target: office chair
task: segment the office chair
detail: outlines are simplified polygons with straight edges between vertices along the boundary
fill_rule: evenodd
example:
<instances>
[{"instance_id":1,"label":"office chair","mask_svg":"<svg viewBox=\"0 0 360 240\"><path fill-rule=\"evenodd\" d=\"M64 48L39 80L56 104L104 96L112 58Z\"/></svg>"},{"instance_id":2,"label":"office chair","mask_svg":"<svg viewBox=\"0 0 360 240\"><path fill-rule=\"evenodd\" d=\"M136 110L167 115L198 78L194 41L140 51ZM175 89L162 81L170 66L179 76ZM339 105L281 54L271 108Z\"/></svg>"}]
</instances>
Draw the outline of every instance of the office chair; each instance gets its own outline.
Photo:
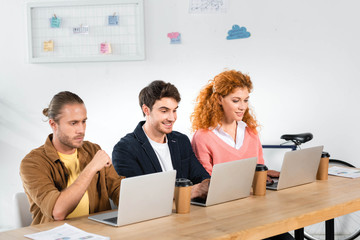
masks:
<instances>
[{"instance_id":1,"label":"office chair","mask_svg":"<svg viewBox=\"0 0 360 240\"><path fill-rule=\"evenodd\" d=\"M118 208L114 203L112 200L113 199L109 199L111 207L111 209L118 209Z\"/></svg>"},{"instance_id":2,"label":"office chair","mask_svg":"<svg viewBox=\"0 0 360 240\"><path fill-rule=\"evenodd\" d=\"M30 212L30 207L26 194L23 192L17 192L14 197L17 210L16 213L18 227L25 227L30 225L32 221L32 215Z\"/></svg>"}]
</instances>

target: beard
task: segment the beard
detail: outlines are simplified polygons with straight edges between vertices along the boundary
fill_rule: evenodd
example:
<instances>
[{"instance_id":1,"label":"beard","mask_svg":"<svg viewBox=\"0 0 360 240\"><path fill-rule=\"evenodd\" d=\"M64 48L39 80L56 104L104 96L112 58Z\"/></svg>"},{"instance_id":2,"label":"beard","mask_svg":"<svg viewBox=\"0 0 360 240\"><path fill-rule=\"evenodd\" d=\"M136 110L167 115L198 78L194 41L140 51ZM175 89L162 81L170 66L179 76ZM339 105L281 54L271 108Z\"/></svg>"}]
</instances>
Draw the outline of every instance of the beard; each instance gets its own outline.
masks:
<instances>
[{"instance_id":1,"label":"beard","mask_svg":"<svg viewBox=\"0 0 360 240\"><path fill-rule=\"evenodd\" d=\"M79 135L76 136L72 138L60 132L59 133L57 136L59 140L60 143L65 146L71 148L78 148L82 146L83 142L84 141L79 142L75 139L81 137L83 138L84 136L83 134Z\"/></svg>"}]
</instances>

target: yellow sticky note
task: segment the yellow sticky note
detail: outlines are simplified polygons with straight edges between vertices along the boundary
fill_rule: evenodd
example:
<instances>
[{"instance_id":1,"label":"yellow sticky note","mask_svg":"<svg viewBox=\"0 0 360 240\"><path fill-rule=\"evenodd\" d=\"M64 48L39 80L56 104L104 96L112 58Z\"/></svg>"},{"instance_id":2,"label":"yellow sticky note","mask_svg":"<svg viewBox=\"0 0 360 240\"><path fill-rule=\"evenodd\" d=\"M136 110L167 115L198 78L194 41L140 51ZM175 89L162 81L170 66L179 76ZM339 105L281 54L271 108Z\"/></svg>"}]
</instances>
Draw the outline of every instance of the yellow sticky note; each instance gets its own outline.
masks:
<instances>
[{"instance_id":1,"label":"yellow sticky note","mask_svg":"<svg viewBox=\"0 0 360 240\"><path fill-rule=\"evenodd\" d=\"M53 51L54 49L54 44L52 40L48 41L45 41L44 44L44 51L46 52Z\"/></svg>"}]
</instances>

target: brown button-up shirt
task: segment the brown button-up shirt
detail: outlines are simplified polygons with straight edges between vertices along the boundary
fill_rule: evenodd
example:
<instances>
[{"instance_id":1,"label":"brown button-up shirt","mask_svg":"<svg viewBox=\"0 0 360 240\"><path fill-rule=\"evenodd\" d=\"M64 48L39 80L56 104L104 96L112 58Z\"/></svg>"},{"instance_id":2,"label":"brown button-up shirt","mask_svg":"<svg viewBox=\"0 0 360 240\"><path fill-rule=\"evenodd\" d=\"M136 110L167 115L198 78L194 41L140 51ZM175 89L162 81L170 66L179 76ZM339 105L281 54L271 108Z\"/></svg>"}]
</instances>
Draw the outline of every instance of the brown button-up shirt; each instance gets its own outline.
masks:
<instances>
[{"instance_id":1,"label":"brown button-up shirt","mask_svg":"<svg viewBox=\"0 0 360 240\"><path fill-rule=\"evenodd\" d=\"M31 151L22 161L20 167L20 174L25 192L27 194L30 204L30 210L33 216L33 220L32 225L42 223L54 221L52 214L55 203L61 191L67 187L67 179L69 174L64 164L59 158L57 152L52 143L52 134L50 134L47 139L44 145ZM117 205L119 197L121 177L118 175L112 166L102 169L94 176L87 190L89 198L89 212L93 213L112 209L108 198L111 198ZM85 140L82 147L78 148L78 157L81 171L86 167L100 148L99 146Z\"/></svg>"}]
</instances>

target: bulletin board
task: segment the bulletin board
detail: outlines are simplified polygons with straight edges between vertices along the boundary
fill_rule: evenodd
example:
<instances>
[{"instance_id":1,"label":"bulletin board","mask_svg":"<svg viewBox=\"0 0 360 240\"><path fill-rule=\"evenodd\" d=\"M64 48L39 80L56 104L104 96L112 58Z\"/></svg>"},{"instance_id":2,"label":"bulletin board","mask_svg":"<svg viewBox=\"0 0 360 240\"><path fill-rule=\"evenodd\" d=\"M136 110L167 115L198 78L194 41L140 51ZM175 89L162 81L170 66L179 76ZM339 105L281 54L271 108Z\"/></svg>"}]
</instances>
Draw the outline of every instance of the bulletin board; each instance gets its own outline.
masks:
<instances>
[{"instance_id":1,"label":"bulletin board","mask_svg":"<svg viewBox=\"0 0 360 240\"><path fill-rule=\"evenodd\" d=\"M144 23L143 0L103 0L101 1L91 0L79 1L47 2L42 1L27 2L27 18L29 61L31 63L62 62L110 61L121 61L144 60L145 56L144 29Z\"/></svg>"}]
</instances>

